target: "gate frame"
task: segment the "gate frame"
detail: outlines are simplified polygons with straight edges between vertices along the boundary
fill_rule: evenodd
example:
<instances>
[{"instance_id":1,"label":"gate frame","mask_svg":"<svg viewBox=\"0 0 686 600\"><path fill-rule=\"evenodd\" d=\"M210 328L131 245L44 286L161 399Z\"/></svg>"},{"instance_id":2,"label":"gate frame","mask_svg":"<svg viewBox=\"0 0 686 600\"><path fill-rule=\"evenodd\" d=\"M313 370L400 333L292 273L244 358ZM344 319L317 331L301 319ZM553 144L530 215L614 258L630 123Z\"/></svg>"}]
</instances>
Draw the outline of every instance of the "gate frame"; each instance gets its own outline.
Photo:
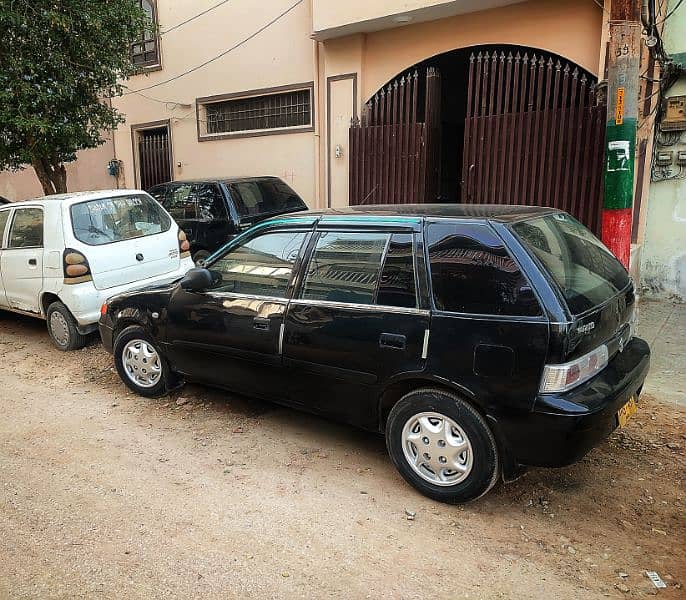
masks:
<instances>
[{"instance_id":1,"label":"gate frame","mask_svg":"<svg viewBox=\"0 0 686 600\"><path fill-rule=\"evenodd\" d=\"M166 128L169 142L168 146L169 154L169 181L174 181L174 166L173 143L171 123L171 119L161 120L131 125L131 136L133 163L134 181L136 189L140 189L141 180L140 173L140 160L138 144L139 134L144 131L154 129Z\"/></svg>"}]
</instances>

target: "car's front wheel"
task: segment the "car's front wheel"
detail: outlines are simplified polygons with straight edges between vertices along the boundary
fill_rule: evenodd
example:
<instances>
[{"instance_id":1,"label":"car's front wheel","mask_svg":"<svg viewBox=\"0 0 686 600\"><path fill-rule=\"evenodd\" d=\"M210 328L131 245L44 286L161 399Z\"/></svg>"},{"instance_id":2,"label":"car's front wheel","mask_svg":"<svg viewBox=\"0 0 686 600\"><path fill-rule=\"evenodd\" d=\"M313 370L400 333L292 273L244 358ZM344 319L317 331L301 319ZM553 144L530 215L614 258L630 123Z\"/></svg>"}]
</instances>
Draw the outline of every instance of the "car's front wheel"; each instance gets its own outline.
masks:
<instances>
[{"instance_id":1,"label":"car's front wheel","mask_svg":"<svg viewBox=\"0 0 686 600\"><path fill-rule=\"evenodd\" d=\"M169 368L156 343L143 327L137 326L129 326L116 336L113 351L116 368L120 377L129 388L140 395L148 397L154 397L162 395L168 392Z\"/></svg>"},{"instance_id":2,"label":"car's front wheel","mask_svg":"<svg viewBox=\"0 0 686 600\"><path fill-rule=\"evenodd\" d=\"M430 498L447 503L461 503L476 499L489 491L496 483L499 473L499 459L496 441L483 416L471 405L456 395L439 389L420 389L407 394L393 407L387 420L386 435L387 447L392 460L402 476L414 487Z\"/></svg>"}]
</instances>

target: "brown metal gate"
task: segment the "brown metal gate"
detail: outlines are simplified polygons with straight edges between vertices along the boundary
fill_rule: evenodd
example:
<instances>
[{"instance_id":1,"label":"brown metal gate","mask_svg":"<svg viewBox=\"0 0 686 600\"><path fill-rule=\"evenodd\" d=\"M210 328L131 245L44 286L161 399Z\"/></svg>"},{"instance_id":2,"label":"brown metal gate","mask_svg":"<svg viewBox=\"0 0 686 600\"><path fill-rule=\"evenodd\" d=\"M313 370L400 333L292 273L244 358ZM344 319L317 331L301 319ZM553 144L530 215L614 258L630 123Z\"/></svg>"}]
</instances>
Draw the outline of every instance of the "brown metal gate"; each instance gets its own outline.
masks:
<instances>
[{"instance_id":1,"label":"brown metal gate","mask_svg":"<svg viewBox=\"0 0 686 600\"><path fill-rule=\"evenodd\" d=\"M440 75L436 69L428 67L423 85L416 70L390 83L372 98L363 108L361 119L352 119L349 135L350 158L349 171L349 200L351 205L383 203L388 204L402 204L427 202L436 199L440 177L440 108L441 104Z\"/></svg>"},{"instance_id":2,"label":"brown metal gate","mask_svg":"<svg viewBox=\"0 0 686 600\"><path fill-rule=\"evenodd\" d=\"M462 202L552 206L569 212L595 232L599 234L602 203L602 168L604 144L606 107L597 103L595 85L578 68L550 57L494 52L471 54L470 61L462 172Z\"/></svg>"},{"instance_id":3,"label":"brown metal gate","mask_svg":"<svg viewBox=\"0 0 686 600\"><path fill-rule=\"evenodd\" d=\"M154 186L171 180L171 163L169 139L169 131L167 127L138 131L138 150L140 185L142 189L147 190Z\"/></svg>"}]
</instances>

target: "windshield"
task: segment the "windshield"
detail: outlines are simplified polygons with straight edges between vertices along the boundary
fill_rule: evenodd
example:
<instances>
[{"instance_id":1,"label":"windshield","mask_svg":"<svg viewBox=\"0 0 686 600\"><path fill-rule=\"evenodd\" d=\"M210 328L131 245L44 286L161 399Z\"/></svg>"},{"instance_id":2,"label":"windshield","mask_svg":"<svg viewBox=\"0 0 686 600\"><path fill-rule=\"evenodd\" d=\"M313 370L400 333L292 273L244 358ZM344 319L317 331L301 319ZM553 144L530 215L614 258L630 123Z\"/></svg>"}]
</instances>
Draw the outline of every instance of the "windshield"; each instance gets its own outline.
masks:
<instances>
[{"instance_id":1,"label":"windshield","mask_svg":"<svg viewBox=\"0 0 686 600\"><path fill-rule=\"evenodd\" d=\"M172 221L165 211L151 198L146 195L137 194L128 196L120 196L93 200L76 204L71 207L71 217L74 234L77 240L90 245L102 245L156 234L170 230Z\"/></svg>"},{"instance_id":2,"label":"windshield","mask_svg":"<svg viewBox=\"0 0 686 600\"><path fill-rule=\"evenodd\" d=\"M235 207L241 220L249 221L269 215L306 210L307 207L301 198L285 183L279 179L266 179L242 182L226 182L232 193Z\"/></svg>"},{"instance_id":3,"label":"windshield","mask_svg":"<svg viewBox=\"0 0 686 600\"><path fill-rule=\"evenodd\" d=\"M627 286L630 280L627 272L621 264L610 252L591 232L572 217L563 213L559 213L536 218L514 224L513 229L524 244L543 264L559 287L571 313L577 315L605 302Z\"/></svg>"}]
</instances>

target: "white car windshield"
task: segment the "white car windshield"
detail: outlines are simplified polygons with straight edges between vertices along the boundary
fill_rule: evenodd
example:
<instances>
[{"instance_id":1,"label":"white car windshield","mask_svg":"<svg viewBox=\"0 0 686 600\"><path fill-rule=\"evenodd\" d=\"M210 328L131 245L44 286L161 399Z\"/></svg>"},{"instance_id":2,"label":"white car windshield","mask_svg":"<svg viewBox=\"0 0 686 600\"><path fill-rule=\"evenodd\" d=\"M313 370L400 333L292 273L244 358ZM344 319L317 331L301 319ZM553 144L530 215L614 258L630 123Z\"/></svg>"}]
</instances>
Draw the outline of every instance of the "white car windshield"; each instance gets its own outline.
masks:
<instances>
[{"instance_id":1,"label":"white car windshield","mask_svg":"<svg viewBox=\"0 0 686 600\"><path fill-rule=\"evenodd\" d=\"M158 203L146 195L134 194L136 195L97 199L75 204L71 208L71 217L74 235L79 241L91 245L102 245L129 239L142 237L168 231L171 226L171 220Z\"/></svg>"}]
</instances>

